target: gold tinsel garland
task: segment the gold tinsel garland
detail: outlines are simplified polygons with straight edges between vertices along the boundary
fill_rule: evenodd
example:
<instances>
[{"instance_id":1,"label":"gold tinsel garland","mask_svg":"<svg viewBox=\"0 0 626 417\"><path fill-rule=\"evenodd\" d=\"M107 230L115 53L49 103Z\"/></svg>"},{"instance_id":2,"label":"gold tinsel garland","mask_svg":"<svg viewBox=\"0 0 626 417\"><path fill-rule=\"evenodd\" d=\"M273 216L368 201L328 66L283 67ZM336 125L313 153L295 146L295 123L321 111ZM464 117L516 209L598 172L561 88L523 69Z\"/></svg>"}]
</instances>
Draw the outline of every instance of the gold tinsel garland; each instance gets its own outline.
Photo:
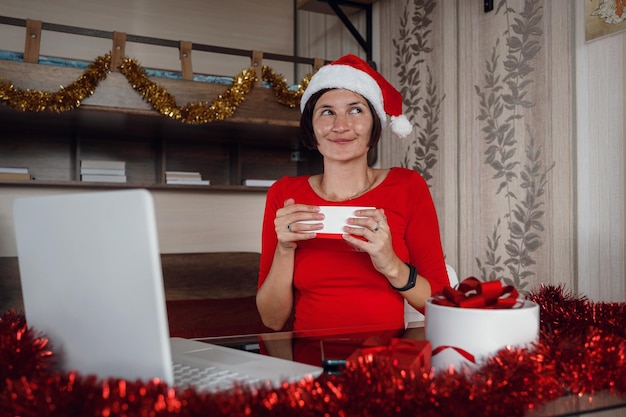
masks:
<instances>
[{"instance_id":1,"label":"gold tinsel garland","mask_svg":"<svg viewBox=\"0 0 626 417\"><path fill-rule=\"evenodd\" d=\"M251 91L255 78L253 69L244 70L234 78L233 83L224 93L220 95L210 104L205 102L191 103L181 106L177 105L175 98L165 89L149 79L145 71L136 61L127 58L123 60L120 69L136 92L140 94L157 111L163 115L187 123L205 123L230 117L244 100L246 95Z\"/></svg>"},{"instance_id":2,"label":"gold tinsel garland","mask_svg":"<svg viewBox=\"0 0 626 417\"><path fill-rule=\"evenodd\" d=\"M127 79L134 90L150 103L154 110L165 116L184 123L199 124L230 118L252 89L256 80L254 68L245 69L233 78L233 84L229 87L212 102L189 103L181 106L176 103L175 97L164 88L148 78L145 69L140 66L136 60L125 58L120 66L120 71ZM16 110L33 112L50 111L59 113L75 109L81 105L83 101L94 93L99 83L107 77L111 64L111 53L96 58L76 81L54 92L16 88L9 82L5 82L0 77L0 100ZM299 85L297 91L290 90L283 76L275 73L271 68L264 66L261 71L263 80L270 83L278 103L291 107L298 106L302 95L310 79L308 74Z\"/></svg>"},{"instance_id":3,"label":"gold tinsel garland","mask_svg":"<svg viewBox=\"0 0 626 417\"><path fill-rule=\"evenodd\" d=\"M311 78L312 74L307 75L298 86L298 90L296 91L289 90L286 82L283 76L275 73L270 67L264 66L262 69L262 77L264 81L269 82L272 86L273 91L278 103L292 107L292 108L298 106L304 91L307 87Z\"/></svg>"},{"instance_id":4,"label":"gold tinsel garland","mask_svg":"<svg viewBox=\"0 0 626 417\"><path fill-rule=\"evenodd\" d=\"M92 95L100 82L105 79L110 71L111 55L107 54L94 60L77 80L53 93L37 90L15 88L10 82L4 82L0 77L0 101L5 102L10 106L15 109L23 111L38 112L48 110L54 112L62 112L74 109L80 106L83 100Z\"/></svg>"}]
</instances>

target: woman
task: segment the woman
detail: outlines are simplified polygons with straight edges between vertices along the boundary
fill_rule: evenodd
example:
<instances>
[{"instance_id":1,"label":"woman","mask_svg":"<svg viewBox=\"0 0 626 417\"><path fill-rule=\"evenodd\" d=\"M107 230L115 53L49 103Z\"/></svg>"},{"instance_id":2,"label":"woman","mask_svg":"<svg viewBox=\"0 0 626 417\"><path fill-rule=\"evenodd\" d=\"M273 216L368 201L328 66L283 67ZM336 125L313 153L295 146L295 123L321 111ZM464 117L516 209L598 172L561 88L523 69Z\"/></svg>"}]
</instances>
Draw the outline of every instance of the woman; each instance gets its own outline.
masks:
<instances>
[{"instance_id":1,"label":"woman","mask_svg":"<svg viewBox=\"0 0 626 417\"><path fill-rule=\"evenodd\" d=\"M402 96L378 73L357 56L347 55L319 70L312 78L301 100L301 136L305 145L320 152L323 157L323 174L308 176L286 177L276 182L268 191L262 234L262 248L257 305L264 325L275 330L282 329L295 310L294 330L329 329L373 325L396 329L404 327L404 299L420 310L430 296L448 283L435 208L426 183L417 172L403 168L383 169L369 168L367 161L368 150L376 146L388 116L392 116L391 130L400 137L408 135L412 128L402 111ZM376 208L359 211L344 229L343 241L318 237L316 231L322 229L320 205L370 206Z\"/></svg>"}]
</instances>

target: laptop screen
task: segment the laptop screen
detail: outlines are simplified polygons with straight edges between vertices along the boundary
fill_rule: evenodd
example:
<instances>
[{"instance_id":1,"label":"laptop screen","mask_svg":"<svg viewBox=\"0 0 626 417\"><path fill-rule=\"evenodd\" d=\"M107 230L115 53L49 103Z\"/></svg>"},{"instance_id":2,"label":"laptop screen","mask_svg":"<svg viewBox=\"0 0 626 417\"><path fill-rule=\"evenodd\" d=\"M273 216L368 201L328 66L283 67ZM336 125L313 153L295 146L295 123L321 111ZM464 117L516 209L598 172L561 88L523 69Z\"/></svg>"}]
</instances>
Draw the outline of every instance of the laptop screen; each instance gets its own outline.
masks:
<instances>
[{"instance_id":1,"label":"laptop screen","mask_svg":"<svg viewBox=\"0 0 626 417\"><path fill-rule=\"evenodd\" d=\"M171 369L171 355L154 208L151 194L146 190L118 190L17 198L14 203L14 213L18 258L26 318L29 324L47 335L62 361L59 365L63 370L77 370L85 374L146 379L157 377L169 382L173 380Z\"/></svg>"}]
</instances>

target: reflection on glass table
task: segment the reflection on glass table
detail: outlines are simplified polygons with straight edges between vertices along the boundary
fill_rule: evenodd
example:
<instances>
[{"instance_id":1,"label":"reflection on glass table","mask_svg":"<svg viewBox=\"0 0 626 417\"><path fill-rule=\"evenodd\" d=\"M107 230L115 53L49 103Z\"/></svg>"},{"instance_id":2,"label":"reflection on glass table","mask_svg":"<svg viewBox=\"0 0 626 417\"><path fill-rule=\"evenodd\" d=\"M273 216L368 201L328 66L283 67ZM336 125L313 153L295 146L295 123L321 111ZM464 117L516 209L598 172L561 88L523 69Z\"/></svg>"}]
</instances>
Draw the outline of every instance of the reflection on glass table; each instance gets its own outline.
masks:
<instances>
[{"instance_id":1,"label":"reflection on glass table","mask_svg":"<svg viewBox=\"0 0 626 417\"><path fill-rule=\"evenodd\" d=\"M345 329L328 329L306 332L282 332L206 338L200 340L244 350L324 367L326 373L341 378L341 372L347 358L367 340L375 338L382 346L393 338L404 338L416 340L424 340L424 322L413 322L405 329L387 329L363 326L365 327ZM626 395L601 392L580 396L576 395L564 396L526 413L527 417L546 417L589 416L614 417L626 415Z\"/></svg>"}]
</instances>

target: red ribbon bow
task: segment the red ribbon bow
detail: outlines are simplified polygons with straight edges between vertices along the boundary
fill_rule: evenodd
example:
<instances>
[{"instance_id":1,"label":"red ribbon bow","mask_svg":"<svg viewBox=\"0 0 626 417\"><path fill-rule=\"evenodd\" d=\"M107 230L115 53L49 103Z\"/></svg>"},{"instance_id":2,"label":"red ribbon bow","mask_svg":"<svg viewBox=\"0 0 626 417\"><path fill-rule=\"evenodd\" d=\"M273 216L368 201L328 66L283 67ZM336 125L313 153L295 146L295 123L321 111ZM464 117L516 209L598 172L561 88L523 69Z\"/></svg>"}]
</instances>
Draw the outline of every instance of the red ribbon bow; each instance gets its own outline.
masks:
<instances>
[{"instance_id":1,"label":"red ribbon bow","mask_svg":"<svg viewBox=\"0 0 626 417\"><path fill-rule=\"evenodd\" d=\"M440 305L467 308L476 308L497 309L512 308L517 304L518 292L513 286L503 286L500 281L494 281L482 282L474 277L469 277L460 282L457 290L449 286L444 288L442 291L434 295L433 303Z\"/></svg>"}]
</instances>

